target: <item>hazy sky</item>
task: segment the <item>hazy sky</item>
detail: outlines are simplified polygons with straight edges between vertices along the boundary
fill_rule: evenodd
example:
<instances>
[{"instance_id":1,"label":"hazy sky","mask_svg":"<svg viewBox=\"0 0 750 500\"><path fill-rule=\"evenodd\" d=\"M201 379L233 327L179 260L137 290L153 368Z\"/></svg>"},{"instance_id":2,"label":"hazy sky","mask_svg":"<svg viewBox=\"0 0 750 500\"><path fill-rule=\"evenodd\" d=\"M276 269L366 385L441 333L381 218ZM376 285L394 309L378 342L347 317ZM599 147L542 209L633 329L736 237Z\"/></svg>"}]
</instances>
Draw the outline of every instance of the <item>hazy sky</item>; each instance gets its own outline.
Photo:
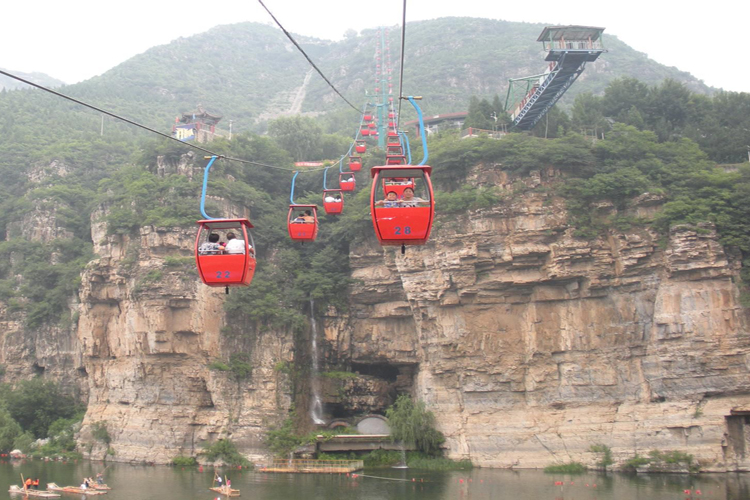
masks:
<instances>
[{"instance_id":1,"label":"hazy sky","mask_svg":"<svg viewBox=\"0 0 750 500\"><path fill-rule=\"evenodd\" d=\"M0 68L25 72L40 71L69 83L81 81L102 73L148 48L205 31L217 25L250 21L268 23L271 19L256 0L181 0L168 2L161 0L132 0L117 2L98 0L39 1L9 0L2 8L3 17ZM747 25L750 21L750 3L746 0L718 0L700 5L683 0L576 1L544 0L501 2L490 0L407 0L407 22L449 16L481 17L535 23L592 25L606 28L605 33L618 36L622 41L660 63L689 72L709 85L735 91L750 92L750 70L746 61ZM289 32L338 41L349 27L356 30L401 24L403 0L263 0Z\"/></svg>"}]
</instances>

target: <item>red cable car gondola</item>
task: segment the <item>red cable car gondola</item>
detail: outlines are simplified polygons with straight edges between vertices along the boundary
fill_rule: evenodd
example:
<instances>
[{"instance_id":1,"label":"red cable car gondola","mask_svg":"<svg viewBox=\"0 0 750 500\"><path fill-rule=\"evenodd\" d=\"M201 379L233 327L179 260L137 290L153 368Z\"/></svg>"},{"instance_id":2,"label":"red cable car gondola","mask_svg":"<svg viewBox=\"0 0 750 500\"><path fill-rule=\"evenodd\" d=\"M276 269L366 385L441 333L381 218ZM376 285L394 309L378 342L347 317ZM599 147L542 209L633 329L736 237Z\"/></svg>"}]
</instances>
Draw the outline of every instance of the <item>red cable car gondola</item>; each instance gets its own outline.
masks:
<instances>
[{"instance_id":1,"label":"red cable car gondola","mask_svg":"<svg viewBox=\"0 0 750 500\"><path fill-rule=\"evenodd\" d=\"M357 139L355 148L356 152L361 154L366 152L366 142L363 140L358 140Z\"/></svg>"},{"instance_id":2,"label":"red cable car gondola","mask_svg":"<svg viewBox=\"0 0 750 500\"><path fill-rule=\"evenodd\" d=\"M371 135L370 132L370 130L366 128L363 128L360 132L362 136L367 136Z\"/></svg>"},{"instance_id":3,"label":"red cable car gondola","mask_svg":"<svg viewBox=\"0 0 750 500\"><path fill-rule=\"evenodd\" d=\"M288 231L291 239L297 241L315 241L318 231L317 205L289 204L288 221Z\"/></svg>"},{"instance_id":4,"label":"red cable car gondola","mask_svg":"<svg viewBox=\"0 0 750 500\"><path fill-rule=\"evenodd\" d=\"M406 164L406 159L404 155L386 155L386 165L402 165Z\"/></svg>"},{"instance_id":5,"label":"red cable car gondola","mask_svg":"<svg viewBox=\"0 0 750 500\"><path fill-rule=\"evenodd\" d=\"M341 172L339 175L339 185L340 189L344 192L354 191L356 187L356 180L354 174L351 172Z\"/></svg>"},{"instance_id":6,"label":"red cable car gondola","mask_svg":"<svg viewBox=\"0 0 750 500\"><path fill-rule=\"evenodd\" d=\"M370 201L373 225L378 239L382 245L420 245L425 244L429 237L434 216L434 201L432 185L430 179L431 167L424 165L403 165L401 166L377 166L370 169L373 180ZM386 183L380 181L386 180L390 183L393 178L406 178L412 181L422 197L407 197L402 195L402 200L386 201L387 193L380 192Z\"/></svg>"},{"instance_id":7,"label":"red cable car gondola","mask_svg":"<svg viewBox=\"0 0 750 500\"><path fill-rule=\"evenodd\" d=\"M341 189L323 189L323 207L327 215L328 214L339 214L343 212L344 200Z\"/></svg>"},{"instance_id":8,"label":"red cable car gondola","mask_svg":"<svg viewBox=\"0 0 750 500\"><path fill-rule=\"evenodd\" d=\"M372 121L373 119L373 115L367 115L367 114L363 116L363 119L366 121Z\"/></svg>"},{"instance_id":9,"label":"red cable car gondola","mask_svg":"<svg viewBox=\"0 0 750 500\"><path fill-rule=\"evenodd\" d=\"M368 124L368 127L371 129L373 129L377 127L377 124L373 122L372 122Z\"/></svg>"},{"instance_id":10,"label":"red cable car gondola","mask_svg":"<svg viewBox=\"0 0 750 500\"><path fill-rule=\"evenodd\" d=\"M386 149L386 154L389 155L401 155L403 154L403 150L401 145L400 144L392 143L388 143Z\"/></svg>"},{"instance_id":11,"label":"red cable car gondola","mask_svg":"<svg viewBox=\"0 0 750 500\"><path fill-rule=\"evenodd\" d=\"M361 157L357 156L350 156L349 159L349 167L350 171L357 172L355 171L360 171L362 167Z\"/></svg>"},{"instance_id":12,"label":"red cable car gondola","mask_svg":"<svg viewBox=\"0 0 750 500\"><path fill-rule=\"evenodd\" d=\"M249 285L253 277L256 265L255 251L252 236L249 229L254 228L249 219L211 219L198 221L199 229L195 244L195 250L197 269L202 280L206 285L216 287L245 286ZM224 231L241 233L244 253L222 253L217 250L207 250L201 251L201 246L208 241L208 236L218 230Z\"/></svg>"}]
</instances>

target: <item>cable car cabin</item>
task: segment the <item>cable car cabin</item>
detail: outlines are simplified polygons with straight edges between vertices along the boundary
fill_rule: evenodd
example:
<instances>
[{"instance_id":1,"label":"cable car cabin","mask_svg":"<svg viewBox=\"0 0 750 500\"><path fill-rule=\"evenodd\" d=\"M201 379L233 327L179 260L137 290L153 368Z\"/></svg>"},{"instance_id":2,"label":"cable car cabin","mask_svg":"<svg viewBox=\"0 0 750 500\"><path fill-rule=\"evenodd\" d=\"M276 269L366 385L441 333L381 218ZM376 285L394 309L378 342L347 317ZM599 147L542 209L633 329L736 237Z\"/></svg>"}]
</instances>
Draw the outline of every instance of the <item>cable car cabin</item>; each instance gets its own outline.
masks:
<instances>
[{"instance_id":1,"label":"cable car cabin","mask_svg":"<svg viewBox=\"0 0 750 500\"><path fill-rule=\"evenodd\" d=\"M356 180L354 174L351 172L341 172L339 175L339 186L342 192L347 192L354 191L356 187Z\"/></svg>"},{"instance_id":2,"label":"cable car cabin","mask_svg":"<svg viewBox=\"0 0 750 500\"><path fill-rule=\"evenodd\" d=\"M402 165L400 166L377 166L370 169L373 179L370 203L373 223L376 235L382 245L424 245L429 237L434 216L434 202L432 185L430 180L431 166ZM409 179L413 184L412 192L406 191L407 186L403 186L401 198L396 195L383 192L385 186L398 182L394 179Z\"/></svg>"},{"instance_id":3,"label":"cable car cabin","mask_svg":"<svg viewBox=\"0 0 750 500\"><path fill-rule=\"evenodd\" d=\"M293 204L289 206L288 219L288 231L291 239L297 241L315 241L318 231L317 205L311 205Z\"/></svg>"},{"instance_id":4,"label":"cable car cabin","mask_svg":"<svg viewBox=\"0 0 750 500\"><path fill-rule=\"evenodd\" d=\"M368 124L368 127L371 129L373 129L377 127L377 124L373 122L372 122Z\"/></svg>"},{"instance_id":5,"label":"cable car cabin","mask_svg":"<svg viewBox=\"0 0 750 500\"><path fill-rule=\"evenodd\" d=\"M388 118L390 119L394 119L395 117L395 113L393 112L389 112L388 114ZM390 80L390 77L389 78Z\"/></svg>"},{"instance_id":6,"label":"cable car cabin","mask_svg":"<svg viewBox=\"0 0 750 500\"><path fill-rule=\"evenodd\" d=\"M393 121L389 121L388 124L388 128L396 128L396 123Z\"/></svg>"},{"instance_id":7,"label":"cable car cabin","mask_svg":"<svg viewBox=\"0 0 750 500\"><path fill-rule=\"evenodd\" d=\"M363 140L358 140L357 139L355 148L356 152L362 154L366 152L366 142Z\"/></svg>"},{"instance_id":8,"label":"cable car cabin","mask_svg":"<svg viewBox=\"0 0 750 500\"><path fill-rule=\"evenodd\" d=\"M195 252L197 269L202 280L206 285L215 287L248 286L252 280L256 265L255 251L252 236L249 230L254 227L248 219L212 219L198 221L199 227L195 245ZM228 233L234 233L237 240L241 243L237 248L221 251L218 244L220 241L229 242Z\"/></svg>"},{"instance_id":9,"label":"cable car cabin","mask_svg":"<svg viewBox=\"0 0 750 500\"><path fill-rule=\"evenodd\" d=\"M403 154L401 155L386 155L386 165L402 165L406 164L406 159L404 155Z\"/></svg>"},{"instance_id":10,"label":"cable car cabin","mask_svg":"<svg viewBox=\"0 0 750 500\"><path fill-rule=\"evenodd\" d=\"M402 145L398 144L391 143L386 145L386 154L389 155L402 155L403 153Z\"/></svg>"},{"instance_id":11,"label":"cable car cabin","mask_svg":"<svg viewBox=\"0 0 750 500\"><path fill-rule=\"evenodd\" d=\"M338 214L342 213L344 204L343 194L341 189L325 189L323 192L323 207L327 215L328 214Z\"/></svg>"},{"instance_id":12,"label":"cable car cabin","mask_svg":"<svg viewBox=\"0 0 750 500\"><path fill-rule=\"evenodd\" d=\"M373 115L365 114L363 117L364 120L367 121L372 121L373 119Z\"/></svg>"},{"instance_id":13,"label":"cable car cabin","mask_svg":"<svg viewBox=\"0 0 750 500\"><path fill-rule=\"evenodd\" d=\"M349 161L349 167L352 172L360 171L362 167L361 157L357 156L350 156Z\"/></svg>"},{"instance_id":14,"label":"cable car cabin","mask_svg":"<svg viewBox=\"0 0 750 500\"><path fill-rule=\"evenodd\" d=\"M396 193L397 199L402 199L403 191L407 188L415 189L415 184L413 178L401 177L396 177L392 178L383 178L383 191L386 195L392 191Z\"/></svg>"}]
</instances>

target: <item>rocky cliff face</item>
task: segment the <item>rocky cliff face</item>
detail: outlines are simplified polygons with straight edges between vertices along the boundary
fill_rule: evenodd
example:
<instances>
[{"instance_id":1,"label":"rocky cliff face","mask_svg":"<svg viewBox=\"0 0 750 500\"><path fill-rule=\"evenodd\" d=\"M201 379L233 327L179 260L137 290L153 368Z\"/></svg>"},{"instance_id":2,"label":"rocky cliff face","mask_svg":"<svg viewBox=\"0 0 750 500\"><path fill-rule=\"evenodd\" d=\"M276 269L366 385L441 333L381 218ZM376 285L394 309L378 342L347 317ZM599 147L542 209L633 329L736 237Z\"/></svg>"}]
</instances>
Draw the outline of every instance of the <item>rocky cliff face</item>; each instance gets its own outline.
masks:
<instances>
[{"instance_id":1,"label":"rocky cliff face","mask_svg":"<svg viewBox=\"0 0 750 500\"><path fill-rule=\"evenodd\" d=\"M549 196L543 186L554 179L554 171L537 173L524 180L528 192L515 195L508 204L455 217L438 217L439 228L426 246L408 248L405 255L370 244L358 247L351 256L354 275L361 282L352 289L351 360L355 366L391 366L412 378L413 390L436 415L451 457L471 459L477 465L495 467L539 467L573 460L591 464L599 458L588 449L598 442L611 447L617 459L624 460L653 449L691 452L706 468L721 470L747 469L744 417L750 414L747 314L738 302L738 291L733 282L737 264L719 244L712 228L674 228L666 242L647 230L614 231L591 242L574 239L562 201ZM646 195L637 201L633 213L651 212L658 200ZM600 207L603 216L613 208Z\"/></svg>"},{"instance_id":2,"label":"rocky cliff face","mask_svg":"<svg viewBox=\"0 0 750 500\"><path fill-rule=\"evenodd\" d=\"M398 392L409 392L425 401L447 438L447 455L490 467L537 467L574 460L592 464L599 458L588 449L597 442L610 446L619 462L654 449L690 452L709 470L749 470L746 418L750 415L748 318L734 283L739 264L719 243L712 227L677 227L665 238L642 228L611 232L589 242L574 238L562 200L553 197L547 187L557 179L554 170L539 172L514 183L490 165L476 176L513 194L494 208L439 216L429 244L406 250L379 247L374 238L351 245L352 278L349 312L329 311L321 324L322 370L345 366L359 376L321 379L325 421L339 424L354 423L358 415L382 412ZM297 339L289 332L258 332L250 325L227 325L224 291L200 285L193 269L193 230L143 227L137 237L108 235L102 222L93 223L92 236L98 257L83 275L77 326L28 333L7 306L0 313L3 362L14 379L41 372L78 386L89 403L80 442L93 445L90 455L100 458L110 447L115 460L166 462L178 454L192 455L220 437L230 437L251 459L265 455L262 436L271 425L281 422L295 398L299 414L305 416L306 388L294 395L286 363L309 364L305 336ZM245 352L253 368L251 377L241 380L211 364ZM661 199L646 194L637 200L630 215L648 215L657 209ZM109 445L93 438L94 424L105 425L112 439ZM596 208L603 217L615 210L606 204ZM34 215L50 223L51 211Z\"/></svg>"}]
</instances>

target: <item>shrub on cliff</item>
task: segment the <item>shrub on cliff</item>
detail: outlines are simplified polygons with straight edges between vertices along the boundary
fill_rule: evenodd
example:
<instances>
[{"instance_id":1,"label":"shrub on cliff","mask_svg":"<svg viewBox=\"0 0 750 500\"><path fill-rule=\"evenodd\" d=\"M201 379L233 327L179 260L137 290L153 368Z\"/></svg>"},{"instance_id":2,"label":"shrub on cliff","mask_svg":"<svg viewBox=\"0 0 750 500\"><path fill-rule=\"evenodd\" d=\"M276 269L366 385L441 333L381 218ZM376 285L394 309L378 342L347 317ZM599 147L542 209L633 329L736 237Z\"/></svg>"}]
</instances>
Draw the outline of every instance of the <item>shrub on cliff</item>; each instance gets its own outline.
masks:
<instances>
[{"instance_id":1,"label":"shrub on cliff","mask_svg":"<svg viewBox=\"0 0 750 500\"><path fill-rule=\"evenodd\" d=\"M238 451L235 444L228 439L220 439L214 443L205 446L204 451L199 454L203 456L210 462L214 462L220 460L229 465L240 465L245 466L249 465L249 461L243 456Z\"/></svg>"}]
</instances>

